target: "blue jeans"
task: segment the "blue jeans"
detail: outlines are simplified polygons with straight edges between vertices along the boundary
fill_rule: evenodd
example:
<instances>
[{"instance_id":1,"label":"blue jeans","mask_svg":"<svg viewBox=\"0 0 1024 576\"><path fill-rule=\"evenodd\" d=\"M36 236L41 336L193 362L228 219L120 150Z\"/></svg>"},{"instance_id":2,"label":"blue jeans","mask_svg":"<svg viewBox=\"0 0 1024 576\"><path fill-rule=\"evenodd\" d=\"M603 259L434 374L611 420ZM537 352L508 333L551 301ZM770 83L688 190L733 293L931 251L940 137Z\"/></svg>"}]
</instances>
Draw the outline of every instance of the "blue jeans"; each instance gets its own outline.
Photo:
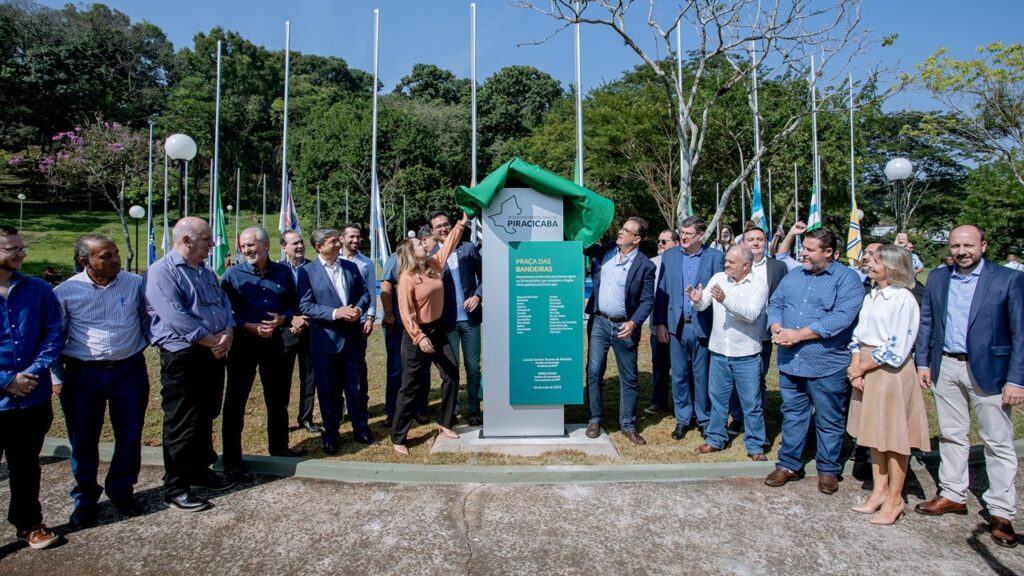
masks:
<instances>
[{"instance_id":1,"label":"blue jeans","mask_svg":"<svg viewBox=\"0 0 1024 576\"><path fill-rule=\"evenodd\" d=\"M623 339L617 336L623 324L612 322L606 318L594 316L590 329L589 347L587 369L587 384L589 403L590 422L600 422L602 415L602 387L607 361L608 349L612 348L615 355L620 384L620 402L619 413L621 431L636 431L636 404L638 392L637 374L638 346L633 338Z\"/></svg>"},{"instance_id":2,"label":"blue jeans","mask_svg":"<svg viewBox=\"0 0 1024 576\"><path fill-rule=\"evenodd\" d=\"M149 382L144 356L141 352L109 368L92 367L65 357L60 360L65 363L65 375L60 401L64 414L72 450L70 462L76 485L70 493L76 506L95 504L103 490L97 482L99 456L98 445L108 402L110 409L110 420L115 440L114 454L105 480L105 489L111 500L131 497L141 466L141 440L144 417L149 395Z\"/></svg>"},{"instance_id":3,"label":"blue jeans","mask_svg":"<svg viewBox=\"0 0 1024 576\"><path fill-rule=\"evenodd\" d=\"M782 400L782 438L779 450L779 461L777 465L796 471L803 470L802 456L806 442L813 407L816 430L816 467L818 472L838 476L841 471L840 454L847 417L848 382L845 368L825 377L809 378L790 375L780 372L779 383Z\"/></svg>"},{"instance_id":4,"label":"blue jeans","mask_svg":"<svg viewBox=\"0 0 1024 576\"><path fill-rule=\"evenodd\" d=\"M760 354L738 357L730 357L711 352L710 372L712 412L706 439L708 444L719 449L724 448L728 440L726 427L731 397L735 394L739 396L745 422L744 443L748 454L763 453L766 440L766 434L763 413L763 397L759 382Z\"/></svg>"},{"instance_id":5,"label":"blue jeans","mask_svg":"<svg viewBox=\"0 0 1024 576\"><path fill-rule=\"evenodd\" d=\"M465 365L467 381L468 411L470 417L481 415L481 325L472 323L468 321L460 321L455 323L455 328L447 332L447 336L454 354L457 369L461 363ZM456 415L459 411L458 403L456 403Z\"/></svg>"},{"instance_id":6,"label":"blue jeans","mask_svg":"<svg viewBox=\"0 0 1024 576\"><path fill-rule=\"evenodd\" d=\"M762 401L762 412L764 408L763 404L766 392L766 375L770 367L770 363L773 350L773 346L772 341L768 340L762 342L762 350L760 354L760 374L759 378ZM730 405L729 409L730 415L735 422L742 423L744 418L738 393L734 392L730 400Z\"/></svg>"},{"instance_id":7,"label":"blue jeans","mask_svg":"<svg viewBox=\"0 0 1024 576\"><path fill-rule=\"evenodd\" d=\"M710 422L711 407L708 386L709 351L707 347L707 341L697 337L694 325L690 323L685 323L679 333L670 335L669 345L670 350L674 414L678 425L689 425L695 414L699 427L706 428Z\"/></svg>"}]
</instances>

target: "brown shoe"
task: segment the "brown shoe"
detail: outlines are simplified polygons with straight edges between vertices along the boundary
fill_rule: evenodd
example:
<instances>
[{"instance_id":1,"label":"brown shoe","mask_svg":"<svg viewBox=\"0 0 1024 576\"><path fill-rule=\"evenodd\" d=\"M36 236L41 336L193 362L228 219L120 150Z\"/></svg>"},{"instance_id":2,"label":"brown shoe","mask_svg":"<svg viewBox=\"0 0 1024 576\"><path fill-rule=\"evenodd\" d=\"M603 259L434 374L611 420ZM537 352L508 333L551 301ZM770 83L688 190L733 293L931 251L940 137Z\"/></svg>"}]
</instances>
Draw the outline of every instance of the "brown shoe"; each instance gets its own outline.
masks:
<instances>
[{"instance_id":1,"label":"brown shoe","mask_svg":"<svg viewBox=\"0 0 1024 576\"><path fill-rule=\"evenodd\" d=\"M634 431L622 431L623 435L627 438L633 443L637 445L646 445L647 443L645 439L638 433Z\"/></svg>"},{"instance_id":2,"label":"brown shoe","mask_svg":"<svg viewBox=\"0 0 1024 576\"><path fill-rule=\"evenodd\" d=\"M25 542L33 549L43 549L55 544L59 541L59 536L46 527L43 523L29 530L17 534L18 539Z\"/></svg>"},{"instance_id":3,"label":"brown shoe","mask_svg":"<svg viewBox=\"0 0 1024 576\"><path fill-rule=\"evenodd\" d=\"M992 539L997 544L1005 547L1012 548L1017 546L1017 537L1010 520L996 516L990 516L989 523L989 528Z\"/></svg>"},{"instance_id":4,"label":"brown shoe","mask_svg":"<svg viewBox=\"0 0 1024 576\"><path fill-rule=\"evenodd\" d=\"M799 473L793 471L783 467L777 467L774 471L767 476L764 482L766 486L775 487L780 487L791 481L799 479L800 477Z\"/></svg>"},{"instance_id":5,"label":"brown shoe","mask_svg":"<svg viewBox=\"0 0 1024 576\"><path fill-rule=\"evenodd\" d=\"M836 476L827 474L819 474L818 479L818 491L827 495L835 494L839 488L838 479Z\"/></svg>"},{"instance_id":6,"label":"brown shoe","mask_svg":"<svg viewBox=\"0 0 1024 576\"><path fill-rule=\"evenodd\" d=\"M941 496L938 496L928 501L917 504L914 509L916 513L932 516L937 516L952 513L959 515L967 515L967 509L966 504L956 503Z\"/></svg>"},{"instance_id":7,"label":"brown shoe","mask_svg":"<svg viewBox=\"0 0 1024 576\"><path fill-rule=\"evenodd\" d=\"M720 451L720 449L705 443L696 449L696 452L703 454L708 454Z\"/></svg>"},{"instance_id":8,"label":"brown shoe","mask_svg":"<svg viewBox=\"0 0 1024 576\"><path fill-rule=\"evenodd\" d=\"M767 461L767 460L766 456L762 453L752 453L747 455L752 461Z\"/></svg>"},{"instance_id":9,"label":"brown shoe","mask_svg":"<svg viewBox=\"0 0 1024 576\"><path fill-rule=\"evenodd\" d=\"M586 437L594 439L599 437L601 435L601 431L599 422L590 422L587 427L585 433Z\"/></svg>"}]
</instances>

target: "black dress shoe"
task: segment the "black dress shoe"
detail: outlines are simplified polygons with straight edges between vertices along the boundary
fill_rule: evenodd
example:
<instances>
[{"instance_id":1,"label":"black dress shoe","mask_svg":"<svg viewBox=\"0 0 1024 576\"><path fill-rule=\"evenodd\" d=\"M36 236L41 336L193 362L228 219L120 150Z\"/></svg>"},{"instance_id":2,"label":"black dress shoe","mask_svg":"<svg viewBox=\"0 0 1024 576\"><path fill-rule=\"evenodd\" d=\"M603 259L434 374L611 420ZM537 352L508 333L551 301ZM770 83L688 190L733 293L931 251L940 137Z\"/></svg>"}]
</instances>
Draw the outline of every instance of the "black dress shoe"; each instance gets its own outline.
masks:
<instances>
[{"instance_id":1,"label":"black dress shoe","mask_svg":"<svg viewBox=\"0 0 1024 576\"><path fill-rule=\"evenodd\" d=\"M337 442L324 439L323 442L323 452L328 455L333 455L337 454L338 450Z\"/></svg>"},{"instance_id":2,"label":"black dress shoe","mask_svg":"<svg viewBox=\"0 0 1024 576\"><path fill-rule=\"evenodd\" d=\"M635 431L623 431L622 434L634 444L639 445L647 445L646 441L640 434Z\"/></svg>"},{"instance_id":3,"label":"black dress shoe","mask_svg":"<svg viewBox=\"0 0 1024 576\"><path fill-rule=\"evenodd\" d=\"M380 426L383 428L390 429L393 425L393 420L390 416L383 421L381 422Z\"/></svg>"},{"instance_id":4,"label":"black dress shoe","mask_svg":"<svg viewBox=\"0 0 1024 576\"><path fill-rule=\"evenodd\" d=\"M205 510L212 506L210 502L196 496L190 491L186 490L173 494L166 494L164 500L168 505L177 510L184 512L197 512Z\"/></svg>"},{"instance_id":5,"label":"black dress shoe","mask_svg":"<svg viewBox=\"0 0 1024 576\"><path fill-rule=\"evenodd\" d=\"M419 413L414 416L414 420L419 424L426 424L430 422L430 416L425 413Z\"/></svg>"},{"instance_id":6,"label":"black dress shoe","mask_svg":"<svg viewBox=\"0 0 1024 576\"><path fill-rule=\"evenodd\" d=\"M237 484L243 484L252 482L253 478L251 474L243 467L233 467L225 470L225 476L228 481Z\"/></svg>"},{"instance_id":7,"label":"black dress shoe","mask_svg":"<svg viewBox=\"0 0 1024 576\"><path fill-rule=\"evenodd\" d=\"M679 441L683 439L686 434L690 429L690 426L681 424L677 424L674 430L671 435L672 439Z\"/></svg>"},{"instance_id":8,"label":"black dress shoe","mask_svg":"<svg viewBox=\"0 0 1024 576\"><path fill-rule=\"evenodd\" d=\"M208 469L200 475L191 479L189 483L192 488L203 488L215 491L221 491L229 489L235 486L236 482L225 478L223 475Z\"/></svg>"},{"instance_id":9,"label":"black dress shoe","mask_svg":"<svg viewBox=\"0 0 1024 576\"><path fill-rule=\"evenodd\" d=\"M311 421L303 421L299 423L300 427L305 429L308 432L314 434L319 434L323 432L323 428L319 425Z\"/></svg>"},{"instance_id":10,"label":"black dress shoe","mask_svg":"<svg viewBox=\"0 0 1024 576\"><path fill-rule=\"evenodd\" d=\"M112 498L111 501L120 514L126 517L133 517L141 515L144 511L142 507L133 496L128 496L126 497Z\"/></svg>"},{"instance_id":11,"label":"black dress shoe","mask_svg":"<svg viewBox=\"0 0 1024 576\"><path fill-rule=\"evenodd\" d=\"M354 437L355 442L366 445L373 445L377 443L371 434L368 433L364 434L355 434Z\"/></svg>"},{"instance_id":12,"label":"black dress shoe","mask_svg":"<svg viewBox=\"0 0 1024 576\"><path fill-rule=\"evenodd\" d=\"M648 415L655 415L668 411L663 407L656 404L652 404L644 409L644 413Z\"/></svg>"},{"instance_id":13,"label":"black dress shoe","mask_svg":"<svg viewBox=\"0 0 1024 576\"><path fill-rule=\"evenodd\" d=\"M69 525L75 530L91 527L96 524L97 516L97 506L94 504L81 504L75 508L69 519Z\"/></svg>"},{"instance_id":14,"label":"black dress shoe","mask_svg":"<svg viewBox=\"0 0 1024 576\"><path fill-rule=\"evenodd\" d=\"M270 451L270 456L293 458L303 457L303 456L307 455L307 450L300 448L290 449L292 448L286 448L282 450L276 450Z\"/></svg>"},{"instance_id":15,"label":"black dress shoe","mask_svg":"<svg viewBox=\"0 0 1024 576\"><path fill-rule=\"evenodd\" d=\"M478 415L474 415L469 417L468 424L471 426L481 426L483 422L482 417Z\"/></svg>"},{"instance_id":16,"label":"black dress shoe","mask_svg":"<svg viewBox=\"0 0 1024 576\"><path fill-rule=\"evenodd\" d=\"M600 423L595 421L589 423L585 431L586 438L594 439L600 437L601 433Z\"/></svg>"}]
</instances>

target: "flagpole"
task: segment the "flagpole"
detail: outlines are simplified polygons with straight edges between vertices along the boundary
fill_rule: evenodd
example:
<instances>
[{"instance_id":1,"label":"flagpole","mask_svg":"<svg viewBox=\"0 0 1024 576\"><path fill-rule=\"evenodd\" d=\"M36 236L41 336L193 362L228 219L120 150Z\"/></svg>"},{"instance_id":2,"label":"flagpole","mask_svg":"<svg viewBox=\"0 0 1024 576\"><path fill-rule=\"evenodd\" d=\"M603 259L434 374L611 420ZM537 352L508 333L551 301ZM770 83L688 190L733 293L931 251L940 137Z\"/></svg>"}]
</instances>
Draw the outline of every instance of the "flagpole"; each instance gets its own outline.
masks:
<instances>
[{"instance_id":1,"label":"flagpole","mask_svg":"<svg viewBox=\"0 0 1024 576\"><path fill-rule=\"evenodd\" d=\"M850 180L851 202L851 210L855 209L856 204L855 195L855 167L854 144L854 102L852 78L852 72L849 76L849 96L850 110L849 114L850 120Z\"/></svg>"},{"instance_id":2,"label":"flagpole","mask_svg":"<svg viewBox=\"0 0 1024 576\"><path fill-rule=\"evenodd\" d=\"M148 122L149 126L149 142L148 165L148 181L147 204L147 231L148 235L147 254L147 267L153 263L151 255L155 254L153 227L152 205L153 181L153 134L154 122L151 117Z\"/></svg>"},{"instance_id":3,"label":"flagpole","mask_svg":"<svg viewBox=\"0 0 1024 576\"><path fill-rule=\"evenodd\" d=\"M212 227L212 225L214 214L214 183L213 176L214 170L213 159L211 158L209 165L210 172L209 189L209 219L208 221Z\"/></svg>"},{"instance_id":4,"label":"flagpole","mask_svg":"<svg viewBox=\"0 0 1024 576\"><path fill-rule=\"evenodd\" d=\"M716 213L720 202L720 184L716 182L716 202L715 207ZM716 220L715 228L716 226L715 235L715 242L719 242L720 234L719 228L720 228L719 222L720 221Z\"/></svg>"},{"instance_id":5,"label":"flagpole","mask_svg":"<svg viewBox=\"0 0 1024 576\"><path fill-rule=\"evenodd\" d=\"M756 212L759 208L762 212L760 218L761 222L754 222L759 226L764 220L763 206L760 200L761 166L760 156L761 152L759 122L759 106L756 49L756 44L754 40L751 41L752 95L753 120L754 136L754 151L756 159L755 166L755 176L751 210L751 220L759 220ZM745 219L741 226L740 234L742 234L747 221Z\"/></svg>"},{"instance_id":6,"label":"flagpole","mask_svg":"<svg viewBox=\"0 0 1024 576\"><path fill-rule=\"evenodd\" d=\"M470 4L471 27L470 34L470 40L471 48L470 52L471 78L471 176L470 181L471 187L477 185L477 97L476 88L477 84L476 69L476 2ZM478 240L479 232L477 219L473 219L472 226L471 241L475 244ZM405 233L405 205L403 196L403 236Z\"/></svg>"},{"instance_id":7,"label":"flagpole","mask_svg":"<svg viewBox=\"0 0 1024 576\"><path fill-rule=\"evenodd\" d=\"M767 171L768 179L767 177L768 184L767 188L768 192L768 204L767 213L768 221L769 237L773 232L772 205L773 200L772 197L772 172L770 168Z\"/></svg>"},{"instance_id":8,"label":"flagpole","mask_svg":"<svg viewBox=\"0 0 1024 576\"><path fill-rule=\"evenodd\" d=\"M811 105L812 109L812 144L813 160L812 164L813 176L813 187L811 205L807 224L810 231L821 225L820 186L820 172L816 114L817 110L816 97L816 80L814 59L814 55L810 54L810 61Z\"/></svg>"},{"instance_id":9,"label":"flagpole","mask_svg":"<svg viewBox=\"0 0 1024 576\"><path fill-rule=\"evenodd\" d=\"M580 186L584 186L583 123L582 96L581 73L581 38L579 18L580 12L580 6L578 1L575 2L576 16L576 21L574 25L575 65L576 111L576 172L575 177L576 183Z\"/></svg>"},{"instance_id":10,"label":"flagpole","mask_svg":"<svg viewBox=\"0 0 1024 576\"><path fill-rule=\"evenodd\" d=\"M678 118L682 119L683 111L683 93L682 70L682 56L681 33L682 19L677 23L676 32L676 36L677 52L676 56L677 80L677 106ZM684 151L682 145L679 148L679 163L680 187L684 178ZM715 214L718 209L717 183L716 185L716 195ZM692 206L692 190L691 197L687 207ZM718 225L716 222L716 242L717 238Z\"/></svg>"},{"instance_id":11,"label":"flagpole","mask_svg":"<svg viewBox=\"0 0 1024 576\"><path fill-rule=\"evenodd\" d=\"M234 236L235 240L235 252L239 252L238 242L239 228L240 198L240 167L236 167L236 190L235 213L235 232Z\"/></svg>"},{"instance_id":12,"label":"flagpole","mask_svg":"<svg viewBox=\"0 0 1024 576\"><path fill-rule=\"evenodd\" d=\"M798 163L793 163L794 171L794 218L795 216L794 224L800 221L799 216L798 184ZM797 252L799 255L801 243L800 236L797 236L795 240L795 244Z\"/></svg>"},{"instance_id":13,"label":"flagpole","mask_svg":"<svg viewBox=\"0 0 1024 576\"><path fill-rule=\"evenodd\" d=\"M168 156L165 150L164 159L164 187L163 210L163 225L164 227L162 239L162 255L166 255L169 250L168 236L171 231L169 230L168 213Z\"/></svg>"},{"instance_id":14,"label":"flagpole","mask_svg":"<svg viewBox=\"0 0 1024 576\"><path fill-rule=\"evenodd\" d=\"M262 190L262 216L261 225L266 229L266 173L261 174Z\"/></svg>"},{"instance_id":15,"label":"flagpole","mask_svg":"<svg viewBox=\"0 0 1024 576\"><path fill-rule=\"evenodd\" d=\"M316 189L316 205L317 225L318 229L321 225L321 213L320 190L320 186L318 185Z\"/></svg>"},{"instance_id":16,"label":"flagpole","mask_svg":"<svg viewBox=\"0 0 1024 576\"><path fill-rule=\"evenodd\" d=\"M189 205L188 182L188 174L189 162L184 160L184 174L183 178L184 184L184 215L187 217L189 214Z\"/></svg>"},{"instance_id":17,"label":"flagpole","mask_svg":"<svg viewBox=\"0 0 1024 576\"><path fill-rule=\"evenodd\" d=\"M283 125L282 148L282 172L281 180L282 198L285 198L288 187L287 153L288 137L288 105L290 62L290 21L285 21L285 28L286 35L285 42L285 54L284 56L285 62L284 95L283 106Z\"/></svg>"},{"instance_id":18,"label":"flagpole","mask_svg":"<svg viewBox=\"0 0 1024 576\"><path fill-rule=\"evenodd\" d=\"M385 249L381 244L382 228L381 207L379 185L377 174L377 139L378 123L379 33L379 9L374 9L373 50L372 124L371 163L370 227L370 257L376 264L383 265L383 253Z\"/></svg>"}]
</instances>

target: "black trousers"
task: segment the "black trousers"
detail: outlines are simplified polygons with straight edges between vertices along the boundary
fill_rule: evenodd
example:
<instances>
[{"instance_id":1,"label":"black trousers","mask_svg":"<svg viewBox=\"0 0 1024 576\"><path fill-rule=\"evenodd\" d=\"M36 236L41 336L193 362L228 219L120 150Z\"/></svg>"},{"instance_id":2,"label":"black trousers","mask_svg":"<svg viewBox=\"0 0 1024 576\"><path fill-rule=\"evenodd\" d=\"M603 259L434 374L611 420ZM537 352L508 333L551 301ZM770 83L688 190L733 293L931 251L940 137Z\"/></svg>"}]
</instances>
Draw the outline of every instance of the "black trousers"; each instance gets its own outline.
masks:
<instances>
[{"instance_id":1,"label":"black trousers","mask_svg":"<svg viewBox=\"0 0 1024 576\"><path fill-rule=\"evenodd\" d=\"M212 422L220 413L224 384L225 360L215 358L209 348L194 345L181 351L171 352L164 349L160 350L162 408L164 413L163 428L163 451L165 470L164 482L166 490L172 495L188 489L190 480L204 473L217 459L212 440Z\"/></svg>"},{"instance_id":2,"label":"black trousers","mask_svg":"<svg viewBox=\"0 0 1024 576\"><path fill-rule=\"evenodd\" d=\"M294 367L297 360L299 369L299 386L300 398L298 408L297 422L301 425L305 422L313 422L314 401L316 396L316 382L314 377L313 360L312 356L309 352L309 339L308 332L297 336L289 334L282 334L284 346L283 350L284 378L290 385L294 371Z\"/></svg>"},{"instance_id":3,"label":"black trousers","mask_svg":"<svg viewBox=\"0 0 1024 576\"><path fill-rule=\"evenodd\" d=\"M268 338L263 338L236 329L234 341L227 363L227 379L222 424L223 448L223 461L225 468L240 467L242 463L241 437L244 425L245 410L258 369L267 413L267 426L268 448L271 453L282 452L288 448L288 407L290 387L290 379L285 378L285 361L283 344L279 331Z\"/></svg>"},{"instance_id":4,"label":"black trousers","mask_svg":"<svg viewBox=\"0 0 1024 576\"><path fill-rule=\"evenodd\" d=\"M438 424L451 429L455 421L455 408L460 378L458 366L449 341L440 321L419 326L430 340L435 350L433 354L424 353L412 340L408 333L403 334L402 350L403 370L401 387L398 392L395 416L393 420L391 435L393 444L399 445L404 444L414 416L420 404L418 399L423 393L423 389L430 389L429 364L433 363L438 369L442 380L440 409L438 415Z\"/></svg>"},{"instance_id":5,"label":"black trousers","mask_svg":"<svg viewBox=\"0 0 1024 576\"><path fill-rule=\"evenodd\" d=\"M0 457L6 458L9 474L10 497L8 520L20 533L29 530L42 523L41 505L39 499L41 469L39 457L43 442L52 422L53 416L50 400L48 399L42 404L28 408L0 411Z\"/></svg>"},{"instance_id":6,"label":"black trousers","mask_svg":"<svg viewBox=\"0 0 1024 576\"><path fill-rule=\"evenodd\" d=\"M658 342L653 332L650 337L652 360L652 389L650 403L660 407L664 410L668 410L672 408L671 393L671 362L670 347L668 343L663 344Z\"/></svg>"}]
</instances>

